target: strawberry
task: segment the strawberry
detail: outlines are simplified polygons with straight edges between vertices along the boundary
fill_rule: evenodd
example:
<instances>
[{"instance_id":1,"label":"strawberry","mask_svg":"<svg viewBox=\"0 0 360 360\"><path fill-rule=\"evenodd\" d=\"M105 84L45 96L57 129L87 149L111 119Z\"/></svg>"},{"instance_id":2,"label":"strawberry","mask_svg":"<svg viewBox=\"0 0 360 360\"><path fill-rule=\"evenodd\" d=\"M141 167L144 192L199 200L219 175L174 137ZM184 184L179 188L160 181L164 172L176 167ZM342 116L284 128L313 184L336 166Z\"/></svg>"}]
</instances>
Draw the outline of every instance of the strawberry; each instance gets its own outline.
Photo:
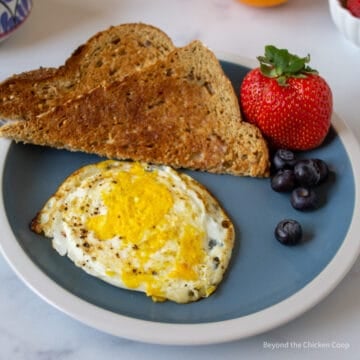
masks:
<instances>
[{"instance_id":1,"label":"strawberry","mask_svg":"<svg viewBox=\"0 0 360 360\"><path fill-rule=\"evenodd\" d=\"M347 9L356 17L360 18L360 0L347 0L346 5Z\"/></svg>"},{"instance_id":2,"label":"strawberry","mask_svg":"<svg viewBox=\"0 0 360 360\"><path fill-rule=\"evenodd\" d=\"M303 58L291 54L285 49L279 49L269 44L265 49L265 56L258 57L260 67L253 69L245 76L240 89L240 100L242 112L247 121L258 126L271 145L277 148L285 148L293 150L308 150L319 146L325 138L329 130L332 111L332 93L327 83L317 72L306 65L310 60L310 56Z\"/></svg>"}]
</instances>

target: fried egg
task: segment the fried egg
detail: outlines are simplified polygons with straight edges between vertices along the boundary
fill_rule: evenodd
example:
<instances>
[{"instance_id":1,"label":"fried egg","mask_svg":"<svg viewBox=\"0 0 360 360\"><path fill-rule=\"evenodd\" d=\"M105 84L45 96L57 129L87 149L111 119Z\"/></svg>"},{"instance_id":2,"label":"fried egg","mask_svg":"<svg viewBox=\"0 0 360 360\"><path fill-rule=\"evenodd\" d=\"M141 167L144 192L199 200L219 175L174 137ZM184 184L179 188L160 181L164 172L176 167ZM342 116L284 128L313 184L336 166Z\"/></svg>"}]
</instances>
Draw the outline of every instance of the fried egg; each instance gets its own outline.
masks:
<instances>
[{"instance_id":1,"label":"fried egg","mask_svg":"<svg viewBox=\"0 0 360 360\"><path fill-rule=\"evenodd\" d=\"M169 167L126 161L107 160L80 168L67 178L32 221L30 229L52 239L52 245L60 255L67 255L75 264L89 274L118 287L143 292L155 301L169 300L180 303L188 303L208 296L213 293L221 281L230 261L234 240L234 227L230 219L217 201L203 186L188 175L178 172Z\"/></svg>"}]
</instances>

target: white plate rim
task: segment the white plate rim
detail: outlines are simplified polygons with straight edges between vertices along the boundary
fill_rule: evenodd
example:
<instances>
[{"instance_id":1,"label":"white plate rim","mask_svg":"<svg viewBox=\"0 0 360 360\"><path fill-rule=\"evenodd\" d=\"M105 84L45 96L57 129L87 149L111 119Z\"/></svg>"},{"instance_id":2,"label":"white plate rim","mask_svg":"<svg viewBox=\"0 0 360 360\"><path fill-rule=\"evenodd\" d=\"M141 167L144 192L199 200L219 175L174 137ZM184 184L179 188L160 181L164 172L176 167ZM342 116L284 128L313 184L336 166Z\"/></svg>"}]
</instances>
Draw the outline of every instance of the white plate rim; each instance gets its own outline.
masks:
<instances>
[{"instance_id":1,"label":"white plate rim","mask_svg":"<svg viewBox=\"0 0 360 360\"><path fill-rule=\"evenodd\" d=\"M358 179L360 178L360 146L350 129L335 112L332 118L332 124L343 143L351 163L355 182L355 195L354 210L348 231L342 244L333 258L321 272L303 288L284 300L267 308L245 316L228 320L208 323L190 324L182 324L164 323L141 320L117 314L89 303L77 297L57 284L39 269L31 260L19 244L10 227L5 211L2 191L0 191L0 226L2 230L0 249L7 262L20 279L42 299L59 310L73 318L87 325L115 336L147 343L170 345L203 345L227 342L242 339L262 333L282 325L296 318L323 300L342 280L356 261L360 253L360 241L356 238L360 231L360 200ZM254 61L240 56L224 53L215 53L222 60L232 62L243 66L254 67ZM0 179L2 185L3 179L4 166L11 141L4 139L0 139Z\"/></svg>"}]
</instances>

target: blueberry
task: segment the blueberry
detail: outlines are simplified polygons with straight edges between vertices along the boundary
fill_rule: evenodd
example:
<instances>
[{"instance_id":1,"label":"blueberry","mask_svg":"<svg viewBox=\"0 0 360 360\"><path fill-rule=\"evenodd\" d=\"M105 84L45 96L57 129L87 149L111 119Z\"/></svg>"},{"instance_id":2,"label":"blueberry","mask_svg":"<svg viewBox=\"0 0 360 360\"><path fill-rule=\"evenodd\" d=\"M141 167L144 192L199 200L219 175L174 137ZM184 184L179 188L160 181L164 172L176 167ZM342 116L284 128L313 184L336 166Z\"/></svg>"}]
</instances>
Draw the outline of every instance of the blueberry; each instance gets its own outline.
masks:
<instances>
[{"instance_id":1,"label":"blueberry","mask_svg":"<svg viewBox=\"0 0 360 360\"><path fill-rule=\"evenodd\" d=\"M296 163L296 159L295 155L292 151L285 149L280 149L278 150L277 150L273 158L273 164L276 170L287 168L292 168L294 167Z\"/></svg>"},{"instance_id":2,"label":"blueberry","mask_svg":"<svg viewBox=\"0 0 360 360\"><path fill-rule=\"evenodd\" d=\"M298 183L304 186L311 187L317 185L319 182L321 177L319 165L318 161L311 159L305 159L297 162L294 168L294 172L296 179Z\"/></svg>"},{"instance_id":3,"label":"blueberry","mask_svg":"<svg viewBox=\"0 0 360 360\"><path fill-rule=\"evenodd\" d=\"M271 181L271 185L272 189L278 192L289 192L293 190L295 186L296 182L295 176L293 170L287 169L283 169L279 171L272 177Z\"/></svg>"},{"instance_id":4,"label":"blueberry","mask_svg":"<svg viewBox=\"0 0 360 360\"><path fill-rule=\"evenodd\" d=\"M320 183L326 180L328 176L329 172L328 166L327 166L326 162L320 159L313 159L314 163L315 161L319 169L320 175L319 183Z\"/></svg>"},{"instance_id":5,"label":"blueberry","mask_svg":"<svg viewBox=\"0 0 360 360\"><path fill-rule=\"evenodd\" d=\"M299 243L302 237L302 228L300 224L300 223L295 220L291 219L285 219L281 221L280 221L276 227L274 233L277 240L281 243L285 245L295 245Z\"/></svg>"},{"instance_id":6,"label":"blueberry","mask_svg":"<svg viewBox=\"0 0 360 360\"><path fill-rule=\"evenodd\" d=\"M291 204L295 209L300 210L308 210L315 209L317 206L317 200L318 202L317 196L314 190L310 188L302 187L298 187L293 190L291 196Z\"/></svg>"}]
</instances>

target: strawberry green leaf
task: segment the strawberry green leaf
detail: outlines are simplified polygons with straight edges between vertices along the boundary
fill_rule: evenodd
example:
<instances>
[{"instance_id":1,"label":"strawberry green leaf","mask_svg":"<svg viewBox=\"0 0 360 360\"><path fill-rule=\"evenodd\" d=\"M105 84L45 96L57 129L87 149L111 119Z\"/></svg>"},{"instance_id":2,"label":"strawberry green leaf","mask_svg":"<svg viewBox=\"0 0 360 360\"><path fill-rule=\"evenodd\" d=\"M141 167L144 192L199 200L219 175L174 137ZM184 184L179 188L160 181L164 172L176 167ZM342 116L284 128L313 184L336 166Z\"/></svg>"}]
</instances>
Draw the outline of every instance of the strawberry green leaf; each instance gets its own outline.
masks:
<instances>
[{"instance_id":1,"label":"strawberry green leaf","mask_svg":"<svg viewBox=\"0 0 360 360\"><path fill-rule=\"evenodd\" d=\"M286 76L279 76L277 79L278 84L282 86L287 86L287 80Z\"/></svg>"},{"instance_id":2,"label":"strawberry green leaf","mask_svg":"<svg viewBox=\"0 0 360 360\"><path fill-rule=\"evenodd\" d=\"M288 78L291 77L301 78L305 77L309 74L317 73L317 71L313 69L306 64L310 62L310 54L302 58L296 55L292 54L286 49L279 49L273 45L267 45L265 48L265 56L261 56L257 57L257 58L260 63L260 70L264 76L276 79L281 86L286 85Z\"/></svg>"},{"instance_id":3,"label":"strawberry green leaf","mask_svg":"<svg viewBox=\"0 0 360 360\"><path fill-rule=\"evenodd\" d=\"M260 67L261 71L265 76L273 78L273 77L277 77L276 69L266 64L261 64Z\"/></svg>"}]
</instances>

